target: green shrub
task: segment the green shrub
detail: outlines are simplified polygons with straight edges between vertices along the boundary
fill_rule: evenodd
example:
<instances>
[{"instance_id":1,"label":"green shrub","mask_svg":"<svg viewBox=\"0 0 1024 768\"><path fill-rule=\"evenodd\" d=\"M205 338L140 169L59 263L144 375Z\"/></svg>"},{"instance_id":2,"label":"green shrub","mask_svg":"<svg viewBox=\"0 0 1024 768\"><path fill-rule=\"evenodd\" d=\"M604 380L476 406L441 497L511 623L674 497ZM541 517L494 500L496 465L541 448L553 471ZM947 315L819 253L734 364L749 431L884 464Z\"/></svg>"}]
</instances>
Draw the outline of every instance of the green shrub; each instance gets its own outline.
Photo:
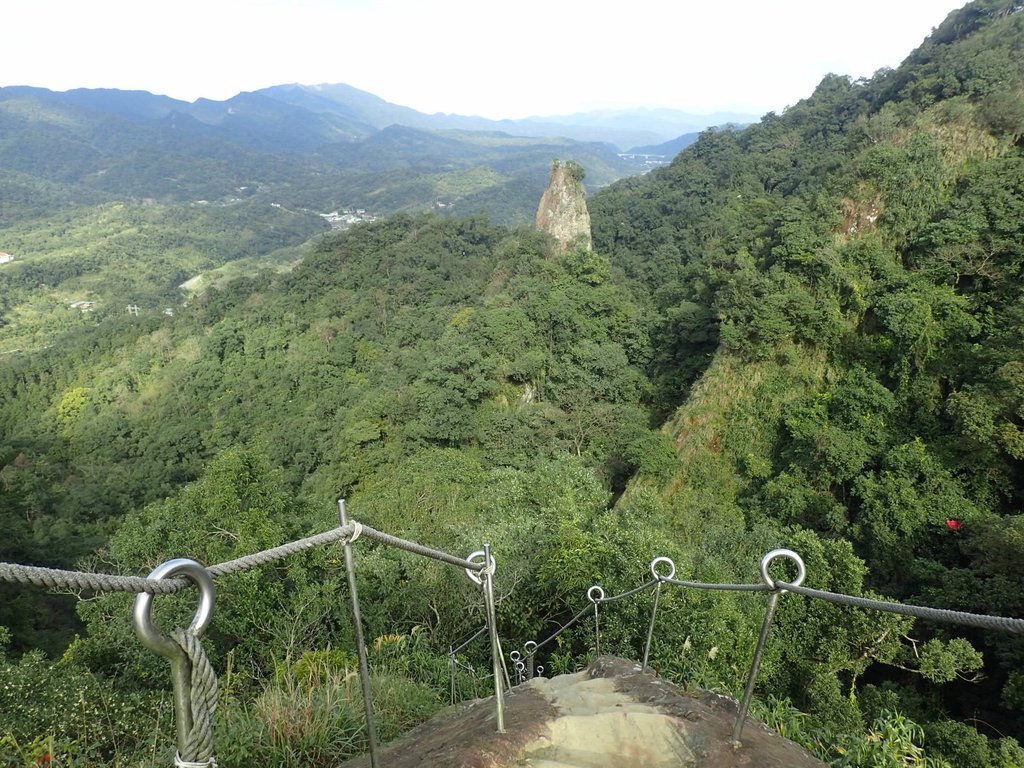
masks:
<instances>
[{"instance_id":1,"label":"green shrub","mask_svg":"<svg viewBox=\"0 0 1024 768\"><path fill-rule=\"evenodd\" d=\"M162 692L121 690L113 680L100 677L73 663L51 663L39 652L31 652L17 662L0 665L0 719L4 729L0 734L0 766L36 765L38 760L66 766L139 765L138 755L152 753L173 741L174 726L170 711L171 696Z\"/></svg>"},{"instance_id":2,"label":"green shrub","mask_svg":"<svg viewBox=\"0 0 1024 768\"><path fill-rule=\"evenodd\" d=\"M256 759L267 765L300 766L337 762L365 752L368 746L357 657L346 649L306 650L297 661L278 664L273 677L250 704L234 696L222 703L217 733L217 757L222 766L249 765ZM373 673L371 689L379 741L386 742L432 715L439 708L450 687L450 669L446 658L429 650L425 633L418 627L409 634L393 634L378 636L368 649Z\"/></svg>"}]
</instances>

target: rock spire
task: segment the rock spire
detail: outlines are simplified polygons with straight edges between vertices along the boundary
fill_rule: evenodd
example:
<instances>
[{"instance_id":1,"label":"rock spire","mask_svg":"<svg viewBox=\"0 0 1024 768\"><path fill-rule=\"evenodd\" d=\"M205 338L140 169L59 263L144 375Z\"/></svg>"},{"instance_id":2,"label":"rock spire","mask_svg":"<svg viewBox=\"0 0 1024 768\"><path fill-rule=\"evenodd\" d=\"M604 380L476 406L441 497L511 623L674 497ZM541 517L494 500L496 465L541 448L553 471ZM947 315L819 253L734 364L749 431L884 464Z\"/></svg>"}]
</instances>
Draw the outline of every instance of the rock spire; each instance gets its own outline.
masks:
<instances>
[{"instance_id":1,"label":"rock spire","mask_svg":"<svg viewBox=\"0 0 1024 768\"><path fill-rule=\"evenodd\" d=\"M591 226L586 201L586 192L583 184L584 172L582 167L574 161L562 162L556 159L553 163L550 182L541 199L536 218L536 226L538 230L549 233L554 237L563 251L574 244L582 243L588 252L592 249Z\"/></svg>"}]
</instances>

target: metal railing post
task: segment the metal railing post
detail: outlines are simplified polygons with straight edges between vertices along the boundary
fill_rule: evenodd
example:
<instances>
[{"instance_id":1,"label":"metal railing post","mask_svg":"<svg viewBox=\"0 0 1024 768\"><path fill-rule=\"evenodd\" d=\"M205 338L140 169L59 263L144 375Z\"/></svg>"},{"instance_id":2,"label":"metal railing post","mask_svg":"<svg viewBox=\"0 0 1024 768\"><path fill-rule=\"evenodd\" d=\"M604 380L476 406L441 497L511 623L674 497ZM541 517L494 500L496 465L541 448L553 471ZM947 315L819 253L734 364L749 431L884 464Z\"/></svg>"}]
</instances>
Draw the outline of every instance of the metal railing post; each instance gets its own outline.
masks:
<instances>
[{"instance_id":1,"label":"metal railing post","mask_svg":"<svg viewBox=\"0 0 1024 768\"><path fill-rule=\"evenodd\" d=\"M503 666L497 628L493 580L495 568L490 549L490 544L485 544L483 552L485 566L481 573L484 595L488 629L490 637L493 673L494 677L497 726L497 733L505 733L504 718Z\"/></svg>"},{"instance_id":2,"label":"metal railing post","mask_svg":"<svg viewBox=\"0 0 1024 768\"><path fill-rule=\"evenodd\" d=\"M777 587L768 572L768 566L776 557L785 557L796 563L798 568L798 578L792 583L798 587L804 580L806 573L804 563L798 554L789 549L777 549L766 554L761 560L760 569L764 581L775 590L770 595L743 696L739 705L731 741L734 748L741 746L740 740L746 716L752 697L760 664L762 660L768 636L777 607L780 595L786 591Z\"/></svg>"},{"instance_id":3,"label":"metal railing post","mask_svg":"<svg viewBox=\"0 0 1024 768\"><path fill-rule=\"evenodd\" d=\"M367 731L371 768L378 768L377 751L377 731L373 712L367 652L364 637L355 574L354 559L350 538L344 541L344 557L352 609L359 664L362 693ZM342 526L348 525L345 499L338 499L340 521Z\"/></svg>"},{"instance_id":4,"label":"metal railing post","mask_svg":"<svg viewBox=\"0 0 1024 768\"><path fill-rule=\"evenodd\" d=\"M186 576L200 588L200 603L187 630L182 633L175 631L169 636L163 634L153 624L151 615L154 595L142 592L136 596L133 608L133 623L137 637L146 648L168 659L171 665L178 752L176 761L214 765L213 711L216 705L217 678L198 640L209 624L213 613L216 589L209 571L196 561L178 557L165 562L153 570L147 578L156 580L182 575ZM200 662L204 671L206 696L194 697L192 682L194 666ZM195 643L188 642L189 636Z\"/></svg>"},{"instance_id":5,"label":"metal railing post","mask_svg":"<svg viewBox=\"0 0 1024 768\"><path fill-rule=\"evenodd\" d=\"M601 656L600 644L599 603L605 599L605 593L602 587L595 585L589 588L586 595L588 600L593 604L594 620L595 657Z\"/></svg>"},{"instance_id":6,"label":"metal railing post","mask_svg":"<svg viewBox=\"0 0 1024 768\"><path fill-rule=\"evenodd\" d=\"M531 680L535 677L535 654L537 647L537 643L534 641L527 641L524 645L524 650L526 654L527 672L527 678Z\"/></svg>"},{"instance_id":7,"label":"metal railing post","mask_svg":"<svg viewBox=\"0 0 1024 768\"><path fill-rule=\"evenodd\" d=\"M654 630L663 579L668 578L669 579L674 578L676 571L676 567L673 561L667 557L658 557L651 561L650 568L651 572L657 582L653 599L652 610L644 650L641 668L641 672L646 672L648 668L649 655L652 644ZM664 576L658 573L657 565L662 562L667 562L670 566L670 570L668 574Z\"/></svg>"},{"instance_id":8,"label":"metal railing post","mask_svg":"<svg viewBox=\"0 0 1024 768\"><path fill-rule=\"evenodd\" d=\"M505 733L504 722L504 690L502 686L503 681L511 688L505 670L497 627L493 580L496 569L496 562L491 553L490 544L485 544L483 549L471 553L466 559L476 565L476 559L483 556L483 567L478 569L466 568L466 573L472 582L483 588L486 618L486 628L489 634L492 659L492 672L494 680L497 727L497 733Z\"/></svg>"}]
</instances>

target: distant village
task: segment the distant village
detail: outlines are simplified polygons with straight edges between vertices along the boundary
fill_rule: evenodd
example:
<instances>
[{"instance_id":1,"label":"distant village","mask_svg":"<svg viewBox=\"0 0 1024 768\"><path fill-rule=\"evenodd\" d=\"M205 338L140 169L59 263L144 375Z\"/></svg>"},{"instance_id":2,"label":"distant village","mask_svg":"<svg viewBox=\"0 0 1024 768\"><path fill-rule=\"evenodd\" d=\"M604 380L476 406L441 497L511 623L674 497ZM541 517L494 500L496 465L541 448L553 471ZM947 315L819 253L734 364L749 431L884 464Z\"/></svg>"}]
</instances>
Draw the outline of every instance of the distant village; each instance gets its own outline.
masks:
<instances>
[{"instance_id":1,"label":"distant village","mask_svg":"<svg viewBox=\"0 0 1024 768\"><path fill-rule=\"evenodd\" d=\"M321 218L325 219L330 225L332 230L344 230L355 224L375 221L377 216L368 212L364 209L343 209L345 210L319 214Z\"/></svg>"},{"instance_id":2,"label":"distant village","mask_svg":"<svg viewBox=\"0 0 1024 768\"><path fill-rule=\"evenodd\" d=\"M637 164L641 169L641 173L645 174L653 170L667 165L671 162L671 158L663 154L627 152L617 154L620 158Z\"/></svg>"},{"instance_id":3,"label":"distant village","mask_svg":"<svg viewBox=\"0 0 1024 768\"><path fill-rule=\"evenodd\" d=\"M78 300L68 304L69 309L75 309L84 314L96 310L96 302L88 300ZM124 310L129 315L137 317L140 315L140 307L134 303L126 306ZM177 313L174 307L165 307L160 310L161 314L172 317Z\"/></svg>"}]
</instances>

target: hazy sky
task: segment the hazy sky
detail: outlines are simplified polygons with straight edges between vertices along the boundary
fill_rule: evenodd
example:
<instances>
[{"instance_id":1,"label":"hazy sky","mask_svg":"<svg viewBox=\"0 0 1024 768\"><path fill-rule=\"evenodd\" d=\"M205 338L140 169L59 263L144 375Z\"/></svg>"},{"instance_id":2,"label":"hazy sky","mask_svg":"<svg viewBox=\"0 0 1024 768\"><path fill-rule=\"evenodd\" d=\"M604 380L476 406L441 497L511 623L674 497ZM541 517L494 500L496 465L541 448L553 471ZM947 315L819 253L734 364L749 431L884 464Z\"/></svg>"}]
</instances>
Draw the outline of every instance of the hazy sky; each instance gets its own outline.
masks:
<instances>
[{"instance_id":1,"label":"hazy sky","mask_svg":"<svg viewBox=\"0 0 1024 768\"><path fill-rule=\"evenodd\" d=\"M700 113L729 109L758 114L781 109L806 96L827 72L867 77L882 66L895 66L963 0L773 0L634 0L614 3L589 0L89 0L12 0L4 6L0 85L31 85L60 90L78 87L142 89L191 101L200 97L225 99L239 92L284 83L346 83L422 111L475 114L493 118L559 114L605 107L669 106Z\"/></svg>"}]
</instances>

